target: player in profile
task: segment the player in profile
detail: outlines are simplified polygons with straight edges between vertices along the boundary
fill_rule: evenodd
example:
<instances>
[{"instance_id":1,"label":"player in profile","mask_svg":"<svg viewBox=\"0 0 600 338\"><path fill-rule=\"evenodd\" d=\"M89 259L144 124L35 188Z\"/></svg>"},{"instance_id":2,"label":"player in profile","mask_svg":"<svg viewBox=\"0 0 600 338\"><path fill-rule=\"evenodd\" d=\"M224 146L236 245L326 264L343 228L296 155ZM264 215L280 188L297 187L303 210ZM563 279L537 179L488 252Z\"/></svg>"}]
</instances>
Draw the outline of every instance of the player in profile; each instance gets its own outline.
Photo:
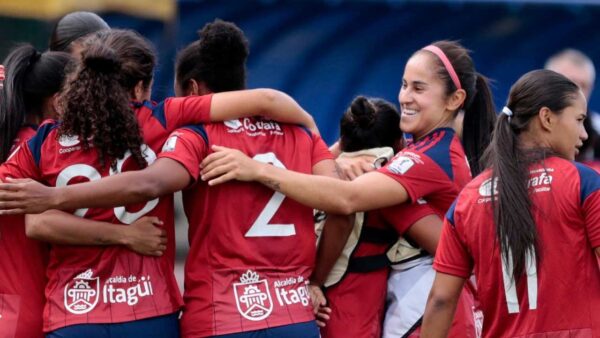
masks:
<instances>
[{"instance_id":1,"label":"player in profile","mask_svg":"<svg viewBox=\"0 0 600 338\"><path fill-rule=\"evenodd\" d=\"M437 273L425 314L423 337L442 337L446 335L458 293L464 282L474 270L479 286L479 296L484 314L483 337L516 336L563 336L600 337L600 272L597 259L600 255L600 176L591 168L573 161L587 135L583 125L586 114L586 99L577 85L558 73L547 70L537 70L525 74L512 86L507 104L497 122L489 152L489 169L469 183L448 212L434 264Z\"/></svg>"}]
</instances>

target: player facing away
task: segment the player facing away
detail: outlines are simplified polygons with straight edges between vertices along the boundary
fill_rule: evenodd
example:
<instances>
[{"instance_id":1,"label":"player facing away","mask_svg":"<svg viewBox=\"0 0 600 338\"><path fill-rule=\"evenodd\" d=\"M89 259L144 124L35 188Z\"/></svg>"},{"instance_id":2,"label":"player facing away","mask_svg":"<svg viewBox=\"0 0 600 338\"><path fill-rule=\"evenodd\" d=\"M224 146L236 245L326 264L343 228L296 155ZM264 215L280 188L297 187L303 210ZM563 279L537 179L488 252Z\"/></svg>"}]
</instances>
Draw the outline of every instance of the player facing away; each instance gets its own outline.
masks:
<instances>
[{"instance_id":1,"label":"player facing away","mask_svg":"<svg viewBox=\"0 0 600 338\"><path fill-rule=\"evenodd\" d=\"M578 86L557 72L538 70L525 74L512 86L507 104L497 122L492 143L488 149L489 168L467 185L448 212L434 264L437 274L429 297L423 325L423 337L442 337L446 336L458 293L464 282L474 270L479 287L478 291L484 315L483 337L600 337L600 269L597 259L600 255L600 176L588 167L573 161L587 135L583 125L586 114L586 100Z\"/></svg>"}]
</instances>

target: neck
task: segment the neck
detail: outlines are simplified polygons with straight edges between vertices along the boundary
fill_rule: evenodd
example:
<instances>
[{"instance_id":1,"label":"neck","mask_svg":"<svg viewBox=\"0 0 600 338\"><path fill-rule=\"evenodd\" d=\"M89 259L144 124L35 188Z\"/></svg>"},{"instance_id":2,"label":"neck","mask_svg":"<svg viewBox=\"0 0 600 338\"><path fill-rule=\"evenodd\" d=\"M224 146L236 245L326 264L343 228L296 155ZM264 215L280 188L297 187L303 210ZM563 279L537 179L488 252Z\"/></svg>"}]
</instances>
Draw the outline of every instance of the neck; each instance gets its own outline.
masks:
<instances>
[{"instance_id":1,"label":"neck","mask_svg":"<svg viewBox=\"0 0 600 338\"><path fill-rule=\"evenodd\" d=\"M424 132L423 133L415 134L415 139L418 140L429 134L435 130L437 129L444 128L452 128L454 119L449 119L451 120L441 121L430 128Z\"/></svg>"}]
</instances>

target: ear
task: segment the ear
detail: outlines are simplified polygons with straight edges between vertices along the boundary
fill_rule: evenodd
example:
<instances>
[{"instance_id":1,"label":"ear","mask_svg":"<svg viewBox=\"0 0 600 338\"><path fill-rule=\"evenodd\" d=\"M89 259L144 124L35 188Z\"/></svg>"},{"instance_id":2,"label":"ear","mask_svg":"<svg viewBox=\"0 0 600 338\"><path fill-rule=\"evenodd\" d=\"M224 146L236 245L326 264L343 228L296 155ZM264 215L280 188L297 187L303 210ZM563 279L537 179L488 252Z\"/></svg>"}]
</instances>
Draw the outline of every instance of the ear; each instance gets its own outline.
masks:
<instances>
[{"instance_id":1,"label":"ear","mask_svg":"<svg viewBox=\"0 0 600 338\"><path fill-rule=\"evenodd\" d=\"M134 90L134 97L135 101L141 102L145 100L146 88L144 88L144 85L143 80L141 80L135 85Z\"/></svg>"},{"instance_id":2,"label":"ear","mask_svg":"<svg viewBox=\"0 0 600 338\"><path fill-rule=\"evenodd\" d=\"M446 108L451 111L455 111L459 109L464 103L466 98L466 91L463 89L458 89L451 95L450 96L447 101Z\"/></svg>"},{"instance_id":3,"label":"ear","mask_svg":"<svg viewBox=\"0 0 600 338\"><path fill-rule=\"evenodd\" d=\"M198 81L194 79L190 79L189 81L188 90L186 94L187 95L205 95L211 93L211 92L203 81Z\"/></svg>"},{"instance_id":4,"label":"ear","mask_svg":"<svg viewBox=\"0 0 600 338\"><path fill-rule=\"evenodd\" d=\"M551 132L555 126L556 125L557 115L552 112L548 107L543 107L539 110L538 115L538 120L540 121L540 125L542 129L542 130L546 131Z\"/></svg>"}]
</instances>

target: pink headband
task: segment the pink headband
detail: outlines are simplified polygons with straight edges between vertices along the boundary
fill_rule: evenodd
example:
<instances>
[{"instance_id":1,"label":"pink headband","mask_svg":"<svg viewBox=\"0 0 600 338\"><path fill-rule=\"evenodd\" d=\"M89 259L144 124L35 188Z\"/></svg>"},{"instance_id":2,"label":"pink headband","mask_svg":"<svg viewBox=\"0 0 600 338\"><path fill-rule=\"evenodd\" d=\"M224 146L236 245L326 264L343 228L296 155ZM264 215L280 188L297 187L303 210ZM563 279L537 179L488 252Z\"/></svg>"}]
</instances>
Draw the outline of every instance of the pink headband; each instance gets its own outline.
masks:
<instances>
[{"instance_id":1,"label":"pink headband","mask_svg":"<svg viewBox=\"0 0 600 338\"><path fill-rule=\"evenodd\" d=\"M460 81L451 63L443 51L438 47L433 45L429 45L423 48L423 49L431 52L435 54L443 63L445 68L449 74L454 84L458 89L462 89Z\"/></svg>"}]
</instances>

